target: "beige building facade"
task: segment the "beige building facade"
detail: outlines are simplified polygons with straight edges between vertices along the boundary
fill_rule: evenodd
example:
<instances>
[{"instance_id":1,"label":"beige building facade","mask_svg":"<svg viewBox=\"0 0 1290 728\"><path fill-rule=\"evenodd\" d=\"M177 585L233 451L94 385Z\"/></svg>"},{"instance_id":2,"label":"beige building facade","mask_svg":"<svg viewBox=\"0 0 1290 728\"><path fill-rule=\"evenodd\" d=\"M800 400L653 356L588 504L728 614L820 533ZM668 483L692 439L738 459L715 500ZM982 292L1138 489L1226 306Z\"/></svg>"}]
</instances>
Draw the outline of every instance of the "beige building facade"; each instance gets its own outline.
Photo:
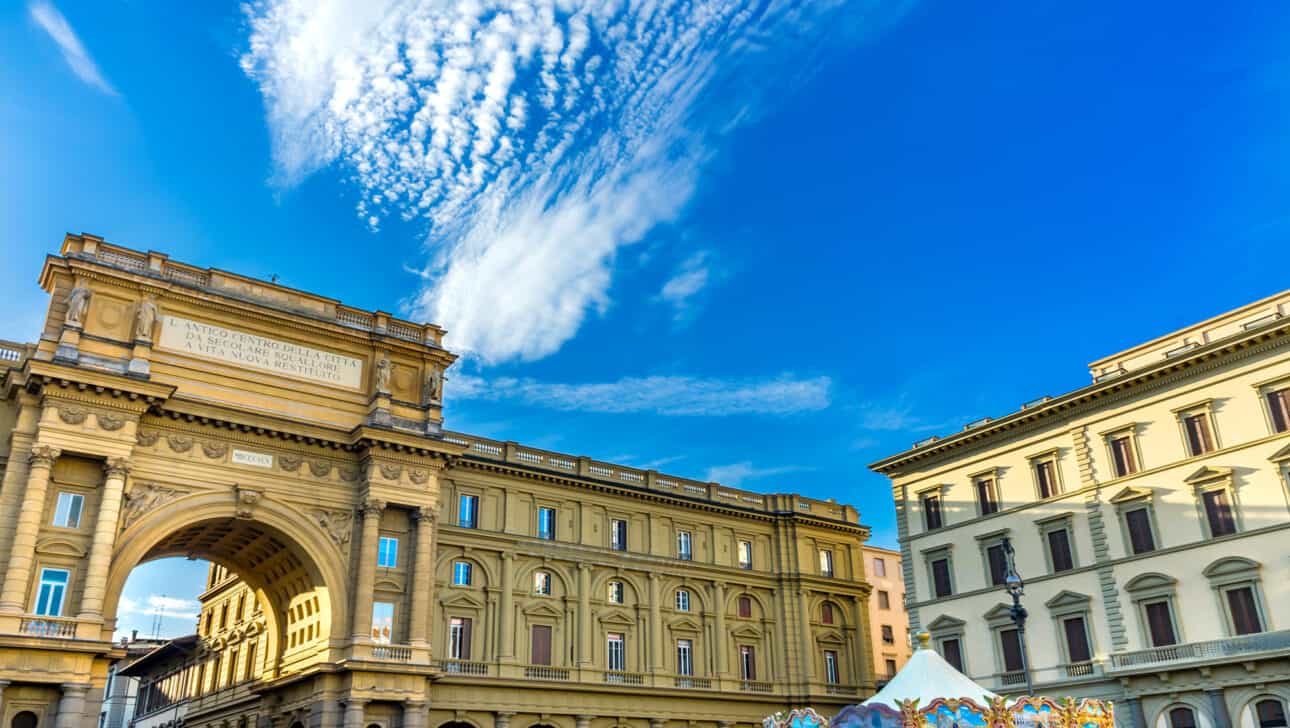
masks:
<instances>
[{"instance_id":1,"label":"beige building facade","mask_svg":"<svg viewBox=\"0 0 1290 728\"><path fill-rule=\"evenodd\" d=\"M876 682L883 685L901 669L912 654L912 642L907 613L904 606L905 590L901 565L901 555L899 551L864 545L863 550L866 579L871 588L869 613L871 621L870 631Z\"/></svg>"},{"instance_id":2,"label":"beige building facade","mask_svg":"<svg viewBox=\"0 0 1290 728\"><path fill-rule=\"evenodd\" d=\"M827 710L851 704L874 688L863 542L867 534L854 507L787 494L761 494L445 430L442 375L453 362L440 329L346 306L332 299L109 244L93 235L68 235L59 254L47 257L39 282L50 297L49 315L36 343L4 347L0 518L0 724L74 727L96 722L108 665L122 653L111 641L121 589L135 565L166 556L190 556L215 563L193 649L193 671L181 680L185 726L571 728L750 725L789 705L808 703Z\"/></svg>"},{"instance_id":3,"label":"beige building facade","mask_svg":"<svg viewBox=\"0 0 1290 728\"><path fill-rule=\"evenodd\" d=\"M1134 728L1276 728L1285 724L1290 691L1290 356L1290 290L1092 363L1090 385L1058 397L1043 397L1002 418L981 420L946 438L932 438L870 466L890 478L895 499L912 629L929 631L942 654L988 688L1012 695L1024 690L1026 665L1039 694L1101 697L1117 701L1116 721ZM1004 538L1015 548L1015 569L1025 580L1026 631L1022 642L1009 613Z\"/></svg>"}]
</instances>

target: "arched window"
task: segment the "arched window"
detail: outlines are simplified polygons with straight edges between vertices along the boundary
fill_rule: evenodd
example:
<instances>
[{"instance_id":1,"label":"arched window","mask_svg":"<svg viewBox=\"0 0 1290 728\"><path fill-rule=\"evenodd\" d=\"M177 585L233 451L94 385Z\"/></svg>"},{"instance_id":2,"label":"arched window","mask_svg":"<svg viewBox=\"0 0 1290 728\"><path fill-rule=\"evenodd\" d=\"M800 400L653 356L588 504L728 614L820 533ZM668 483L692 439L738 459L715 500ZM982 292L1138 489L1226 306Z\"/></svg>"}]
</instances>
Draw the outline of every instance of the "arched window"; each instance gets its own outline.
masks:
<instances>
[{"instance_id":1,"label":"arched window","mask_svg":"<svg viewBox=\"0 0 1290 728\"><path fill-rule=\"evenodd\" d=\"M32 711L22 711L15 715L11 722L11 728L36 728L38 724L37 716Z\"/></svg>"},{"instance_id":2,"label":"arched window","mask_svg":"<svg viewBox=\"0 0 1290 728\"><path fill-rule=\"evenodd\" d=\"M1190 708L1181 706L1171 709L1168 713L1170 728L1197 728L1196 717L1194 711Z\"/></svg>"},{"instance_id":3,"label":"arched window","mask_svg":"<svg viewBox=\"0 0 1290 728\"><path fill-rule=\"evenodd\" d=\"M1286 728L1287 722L1285 707L1281 700L1274 699L1264 699L1255 704L1255 711L1259 728Z\"/></svg>"}]
</instances>

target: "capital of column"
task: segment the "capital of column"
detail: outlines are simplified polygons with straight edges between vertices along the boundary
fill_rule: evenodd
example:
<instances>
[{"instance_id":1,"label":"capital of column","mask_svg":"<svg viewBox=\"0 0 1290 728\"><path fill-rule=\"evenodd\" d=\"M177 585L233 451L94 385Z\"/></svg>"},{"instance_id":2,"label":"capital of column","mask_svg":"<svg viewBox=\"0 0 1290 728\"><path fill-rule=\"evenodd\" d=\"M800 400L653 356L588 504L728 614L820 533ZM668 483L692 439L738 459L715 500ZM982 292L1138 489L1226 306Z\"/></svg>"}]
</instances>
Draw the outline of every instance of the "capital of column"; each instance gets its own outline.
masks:
<instances>
[{"instance_id":1,"label":"capital of column","mask_svg":"<svg viewBox=\"0 0 1290 728\"><path fill-rule=\"evenodd\" d=\"M405 710L424 710L428 705L428 701L424 699L405 699L404 704Z\"/></svg>"},{"instance_id":2,"label":"capital of column","mask_svg":"<svg viewBox=\"0 0 1290 728\"><path fill-rule=\"evenodd\" d=\"M124 477L129 474L130 464L126 458L109 458L104 465L104 471L107 477Z\"/></svg>"},{"instance_id":3,"label":"capital of column","mask_svg":"<svg viewBox=\"0 0 1290 728\"><path fill-rule=\"evenodd\" d=\"M596 716L586 715L577 715L575 718L575 725L579 728L585 728L590 725L592 719Z\"/></svg>"},{"instance_id":4,"label":"capital of column","mask_svg":"<svg viewBox=\"0 0 1290 728\"><path fill-rule=\"evenodd\" d=\"M371 701L367 698L355 697L350 697L343 700L342 702L346 707L348 709L360 709L366 706Z\"/></svg>"},{"instance_id":5,"label":"capital of column","mask_svg":"<svg viewBox=\"0 0 1290 728\"><path fill-rule=\"evenodd\" d=\"M514 559L514 553L509 551L503 551L501 554L501 558L506 561L510 561Z\"/></svg>"},{"instance_id":6,"label":"capital of column","mask_svg":"<svg viewBox=\"0 0 1290 728\"><path fill-rule=\"evenodd\" d=\"M86 683L64 683L62 686L63 695L70 695L74 697L86 695L92 686Z\"/></svg>"},{"instance_id":7,"label":"capital of column","mask_svg":"<svg viewBox=\"0 0 1290 728\"><path fill-rule=\"evenodd\" d=\"M49 446L36 446L31 451L28 458L29 466L36 467L51 468L54 462L61 454L61 450L55 447Z\"/></svg>"},{"instance_id":8,"label":"capital of column","mask_svg":"<svg viewBox=\"0 0 1290 728\"><path fill-rule=\"evenodd\" d=\"M411 512L411 518L419 523L426 522L433 524L437 522L439 517L438 511L436 508L428 506L422 506L415 509Z\"/></svg>"},{"instance_id":9,"label":"capital of column","mask_svg":"<svg viewBox=\"0 0 1290 728\"><path fill-rule=\"evenodd\" d=\"M380 516L387 506L386 502L382 500L369 498L362 503L359 509L364 516Z\"/></svg>"},{"instance_id":10,"label":"capital of column","mask_svg":"<svg viewBox=\"0 0 1290 728\"><path fill-rule=\"evenodd\" d=\"M508 728L511 718L517 713L508 711L497 711L494 715L494 728Z\"/></svg>"}]
</instances>

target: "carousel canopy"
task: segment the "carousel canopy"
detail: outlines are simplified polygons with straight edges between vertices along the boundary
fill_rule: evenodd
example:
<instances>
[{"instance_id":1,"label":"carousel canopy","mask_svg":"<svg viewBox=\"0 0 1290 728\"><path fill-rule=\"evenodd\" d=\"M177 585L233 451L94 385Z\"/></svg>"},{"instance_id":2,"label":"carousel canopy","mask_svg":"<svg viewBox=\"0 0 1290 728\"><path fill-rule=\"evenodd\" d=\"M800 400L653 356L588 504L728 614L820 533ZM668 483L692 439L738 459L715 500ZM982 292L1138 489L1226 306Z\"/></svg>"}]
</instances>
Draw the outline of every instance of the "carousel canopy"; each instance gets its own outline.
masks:
<instances>
[{"instance_id":1,"label":"carousel canopy","mask_svg":"<svg viewBox=\"0 0 1290 728\"><path fill-rule=\"evenodd\" d=\"M925 632L918 635L919 646L902 669L877 694L860 704L866 706L884 705L898 709L898 701L918 699L920 706L927 706L934 698L968 698L979 702L986 698L996 697L994 693L977 684L950 665L934 650L929 648L930 636Z\"/></svg>"}]
</instances>

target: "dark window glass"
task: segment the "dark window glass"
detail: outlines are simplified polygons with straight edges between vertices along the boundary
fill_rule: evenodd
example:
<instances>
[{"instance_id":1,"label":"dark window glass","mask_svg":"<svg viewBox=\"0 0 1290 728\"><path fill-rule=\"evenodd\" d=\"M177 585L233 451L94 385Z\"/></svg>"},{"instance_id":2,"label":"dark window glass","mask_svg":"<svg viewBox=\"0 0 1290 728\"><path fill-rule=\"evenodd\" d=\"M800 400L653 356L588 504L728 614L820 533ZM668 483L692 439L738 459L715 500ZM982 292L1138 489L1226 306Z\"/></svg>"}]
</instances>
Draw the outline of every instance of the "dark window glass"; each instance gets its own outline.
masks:
<instances>
[{"instance_id":1,"label":"dark window glass","mask_svg":"<svg viewBox=\"0 0 1290 728\"><path fill-rule=\"evenodd\" d=\"M821 605L821 624L833 624L834 621L833 608L830 603L825 603Z\"/></svg>"},{"instance_id":2,"label":"dark window glass","mask_svg":"<svg viewBox=\"0 0 1290 728\"><path fill-rule=\"evenodd\" d=\"M1225 491L1220 490L1207 492L1202 495L1203 502L1212 537L1225 536L1236 532L1234 520L1229 501Z\"/></svg>"},{"instance_id":3,"label":"dark window glass","mask_svg":"<svg viewBox=\"0 0 1290 728\"><path fill-rule=\"evenodd\" d=\"M1000 585L1004 584L1007 569L1006 556L1002 544L995 544L988 547L986 551L990 579L992 585Z\"/></svg>"},{"instance_id":4,"label":"dark window glass","mask_svg":"<svg viewBox=\"0 0 1290 728\"><path fill-rule=\"evenodd\" d=\"M1212 435L1209 424L1208 415L1201 413L1184 417L1183 421L1190 453L1194 457L1214 450Z\"/></svg>"},{"instance_id":5,"label":"dark window glass","mask_svg":"<svg viewBox=\"0 0 1290 728\"><path fill-rule=\"evenodd\" d=\"M1047 537L1051 558L1054 573L1066 571L1073 568L1073 557L1070 545L1068 530L1060 529L1048 532Z\"/></svg>"},{"instance_id":6,"label":"dark window glass","mask_svg":"<svg viewBox=\"0 0 1290 728\"><path fill-rule=\"evenodd\" d=\"M881 625L881 631L882 641L886 644L895 644L893 627L889 625Z\"/></svg>"},{"instance_id":7,"label":"dark window glass","mask_svg":"<svg viewBox=\"0 0 1290 728\"><path fill-rule=\"evenodd\" d=\"M951 639L946 639L941 642L941 650L943 658L958 671L963 672L963 666L960 641L956 638Z\"/></svg>"},{"instance_id":8,"label":"dark window glass","mask_svg":"<svg viewBox=\"0 0 1290 728\"><path fill-rule=\"evenodd\" d=\"M1145 605L1145 607L1152 646L1156 647L1176 645L1176 637L1169 607L1167 602L1156 602Z\"/></svg>"},{"instance_id":9,"label":"dark window glass","mask_svg":"<svg viewBox=\"0 0 1290 728\"><path fill-rule=\"evenodd\" d=\"M737 602L737 613L740 618L751 618L752 606L750 597L743 596L739 598Z\"/></svg>"},{"instance_id":10,"label":"dark window glass","mask_svg":"<svg viewBox=\"0 0 1290 728\"><path fill-rule=\"evenodd\" d=\"M1284 728L1288 725L1284 705L1280 700L1272 699L1260 700L1256 705L1256 712L1260 728Z\"/></svg>"},{"instance_id":11,"label":"dark window glass","mask_svg":"<svg viewBox=\"0 0 1290 728\"><path fill-rule=\"evenodd\" d=\"M1268 393L1266 397L1270 410L1274 431L1278 433L1283 432L1290 428L1290 389L1284 389Z\"/></svg>"},{"instance_id":12,"label":"dark window glass","mask_svg":"<svg viewBox=\"0 0 1290 728\"><path fill-rule=\"evenodd\" d=\"M1133 454L1132 443L1130 437L1124 436L1111 440L1111 447L1114 460L1114 466L1117 477L1122 477L1137 472L1137 464Z\"/></svg>"},{"instance_id":13,"label":"dark window glass","mask_svg":"<svg viewBox=\"0 0 1290 728\"><path fill-rule=\"evenodd\" d=\"M885 668L887 676L894 676L897 671L896 661L892 659L885 659Z\"/></svg>"},{"instance_id":14,"label":"dark window glass","mask_svg":"<svg viewBox=\"0 0 1290 728\"><path fill-rule=\"evenodd\" d=\"M1004 668L1006 672L1014 672L1022 670L1022 656L1020 638L1017 629L1008 628L1000 631L999 635L1003 652L1004 662Z\"/></svg>"},{"instance_id":15,"label":"dark window glass","mask_svg":"<svg viewBox=\"0 0 1290 728\"><path fill-rule=\"evenodd\" d=\"M1048 498L1055 494L1055 463L1050 460L1046 460L1035 463L1035 472L1041 498Z\"/></svg>"},{"instance_id":16,"label":"dark window glass","mask_svg":"<svg viewBox=\"0 0 1290 728\"><path fill-rule=\"evenodd\" d=\"M981 514L986 515L993 514L999 510L998 502L995 497L994 488L994 481L990 478L981 478L976 481L977 496Z\"/></svg>"},{"instance_id":17,"label":"dark window glass","mask_svg":"<svg viewBox=\"0 0 1290 728\"><path fill-rule=\"evenodd\" d=\"M1129 533L1131 549L1134 554L1148 553L1155 550L1154 538L1151 528L1149 510L1144 507L1125 512L1125 518Z\"/></svg>"},{"instance_id":18,"label":"dark window glass","mask_svg":"<svg viewBox=\"0 0 1290 728\"><path fill-rule=\"evenodd\" d=\"M1070 663L1079 663L1091 661L1091 652L1087 637L1087 632L1083 617L1064 618L1063 622Z\"/></svg>"},{"instance_id":19,"label":"dark window glass","mask_svg":"<svg viewBox=\"0 0 1290 728\"><path fill-rule=\"evenodd\" d=\"M1252 587L1239 587L1227 591L1226 595L1234 630L1238 635L1242 635L1258 633L1263 631L1260 617L1257 608Z\"/></svg>"},{"instance_id":20,"label":"dark window glass","mask_svg":"<svg viewBox=\"0 0 1290 728\"><path fill-rule=\"evenodd\" d=\"M933 530L941 528L943 524L942 520L941 505L939 496L925 496L923 500L926 525L927 530Z\"/></svg>"},{"instance_id":21,"label":"dark window glass","mask_svg":"<svg viewBox=\"0 0 1290 728\"><path fill-rule=\"evenodd\" d=\"M933 588L935 597L943 597L950 596L952 592L951 587L949 563L948 559L943 558L932 561Z\"/></svg>"},{"instance_id":22,"label":"dark window glass","mask_svg":"<svg viewBox=\"0 0 1290 728\"><path fill-rule=\"evenodd\" d=\"M1182 707L1178 707L1169 711L1169 718L1170 728L1196 728L1195 714L1190 708Z\"/></svg>"}]
</instances>

